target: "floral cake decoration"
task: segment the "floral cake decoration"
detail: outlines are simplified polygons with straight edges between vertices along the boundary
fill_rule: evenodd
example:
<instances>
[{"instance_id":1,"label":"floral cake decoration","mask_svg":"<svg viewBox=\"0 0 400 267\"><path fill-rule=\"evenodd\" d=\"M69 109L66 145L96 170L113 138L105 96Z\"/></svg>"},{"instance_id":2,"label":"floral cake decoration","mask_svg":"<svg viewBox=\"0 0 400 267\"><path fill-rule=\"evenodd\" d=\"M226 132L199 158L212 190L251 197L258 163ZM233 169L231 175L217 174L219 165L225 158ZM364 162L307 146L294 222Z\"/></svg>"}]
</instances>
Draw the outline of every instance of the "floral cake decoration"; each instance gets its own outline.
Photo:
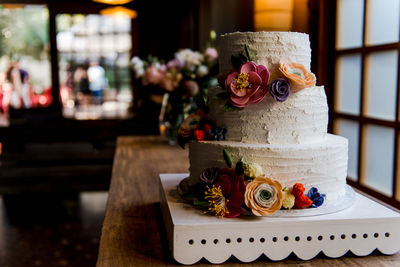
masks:
<instances>
[{"instance_id":1,"label":"floral cake decoration","mask_svg":"<svg viewBox=\"0 0 400 267\"><path fill-rule=\"evenodd\" d=\"M207 140L213 140L220 141L225 140L225 136L227 131L226 128L212 126L214 125L209 121L208 122L206 114L203 110L199 109L194 113L189 115L185 119L181 124L178 130L178 138L177 136L178 144L184 149L185 144L192 140L200 141Z\"/></svg>"},{"instance_id":2,"label":"floral cake decoration","mask_svg":"<svg viewBox=\"0 0 400 267\"><path fill-rule=\"evenodd\" d=\"M283 188L279 181L273 179L265 176L261 166L256 163L246 163L241 160L236 163L234 168L229 152L224 148L223 155L227 168L218 168L214 167L203 170L199 177L199 182L194 185L186 186L178 185L183 199L200 208L206 213L221 217L232 218L251 213L256 216L267 216L272 214L281 209L295 209L316 208L320 206L324 203L325 195L320 193L317 188L313 187L305 194L306 189L303 184L297 183L290 187Z\"/></svg>"},{"instance_id":3,"label":"floral cake decoration","mask_svg":"<svg viewBox=\"0 0 400 267\"><path fill-rule=\"evenodd\" d=\"M224 111L230 111L243 108L250 104L256 104L263 100L268 91L275 101L284 102L292 93L296 93L305 88L315 86L316 82L316 78L314 74L307 70L303 65L292 62L287 63L283 62L278 66L279 73L271 75L266 66L257 64L253 62L247 44L244 49L245 53L241 53L237 55L232 55L231 58L233 69L229 74L220 76L219 81L221 87L225 88L225 92L220 93L215 96L215 99L222 100L228 100L224 107ZM270 81L271 76L278 77Z\"/></svg>"}]
</instances>

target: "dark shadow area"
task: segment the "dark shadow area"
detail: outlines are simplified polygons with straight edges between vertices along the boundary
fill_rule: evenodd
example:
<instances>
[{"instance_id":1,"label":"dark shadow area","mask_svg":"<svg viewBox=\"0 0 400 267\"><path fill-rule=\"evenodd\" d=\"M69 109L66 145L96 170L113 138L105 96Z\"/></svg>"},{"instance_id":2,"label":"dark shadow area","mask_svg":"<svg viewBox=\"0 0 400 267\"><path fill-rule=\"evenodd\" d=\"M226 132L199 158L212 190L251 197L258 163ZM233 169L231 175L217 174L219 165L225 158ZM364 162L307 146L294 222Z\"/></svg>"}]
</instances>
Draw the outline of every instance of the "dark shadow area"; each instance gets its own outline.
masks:
<instances>
[{"instance_id":1,"label":"dark shadow area","mask_svg":"<svg viewBox=\"0 0 400 267\"><path fill-rule=\"evenodd\" d=\"M3 202L6 216L5 218L8 225L22 227L30 227L28 226L39 224L43 226L49 226L57 224L61 224L66 221L75 222L79 222L79 194L75 193L34 193L36 194L13 195L3 195Z\"/></svg>"},{"instance_id":2,"label":"dark shadow area","mask_svg":"<svg viewBox=\"0 0 400 267\"><path fill-rule=\"evenodd\" d=\"M0 266L16 267L33 266L95 266L107 196L107 192L90 192L78 194L37 194L6 196L0 202Z\"/></svg>"}]
</instances>

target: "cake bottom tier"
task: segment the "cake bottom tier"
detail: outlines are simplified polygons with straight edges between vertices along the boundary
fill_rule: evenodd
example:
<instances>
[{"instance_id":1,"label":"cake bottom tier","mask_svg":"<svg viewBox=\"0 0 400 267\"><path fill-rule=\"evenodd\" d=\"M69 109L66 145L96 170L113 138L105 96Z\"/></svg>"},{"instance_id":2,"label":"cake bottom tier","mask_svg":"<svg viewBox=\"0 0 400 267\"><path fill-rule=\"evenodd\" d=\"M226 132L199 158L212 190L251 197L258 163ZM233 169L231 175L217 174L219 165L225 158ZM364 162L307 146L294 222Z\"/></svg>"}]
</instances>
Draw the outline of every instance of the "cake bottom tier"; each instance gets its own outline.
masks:
<instances>
[{"instance_id":1,"label":"cake bottom tier","mask_svg":"<svg viewBox=\"0 0 400 267\"><path fill-rule=\"evenodd\" d=\"M306 188L306 192L312 187L317 187L320 193L326 193L326 200L330 201L335 200L344 195L347 172L348 150L348 143L347 139L336 135L328 134L326 140L321 142L309 144L287 144L283 145L271 144L252 144L228 141L210 141L192 142L189 144L190 172L190 184L198 183L200 174L203 170L211 167L226 168L226 164L223 157L223 151L225 148L230 155L233 164L241 160L246 163L256 163L261 166L265 176L279 181L283 187L290 187L297 183L302 183Z\"/></svg>"}]
</instances>

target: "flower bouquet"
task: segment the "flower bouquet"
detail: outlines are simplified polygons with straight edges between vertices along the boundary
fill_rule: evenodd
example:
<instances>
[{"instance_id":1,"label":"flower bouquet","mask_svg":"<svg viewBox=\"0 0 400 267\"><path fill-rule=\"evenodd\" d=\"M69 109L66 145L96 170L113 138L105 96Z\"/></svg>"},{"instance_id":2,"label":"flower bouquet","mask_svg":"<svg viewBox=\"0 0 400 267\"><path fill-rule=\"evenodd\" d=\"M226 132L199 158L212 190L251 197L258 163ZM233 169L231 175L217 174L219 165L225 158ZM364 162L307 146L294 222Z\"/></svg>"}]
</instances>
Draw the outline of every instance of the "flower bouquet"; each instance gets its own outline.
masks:
<instances>
[{"instance_id":1,"label":"flower bouquet","mask_svg":"<svg viewBox=\"0 0 400 267\"><path fill-rule=\"evenodd\" d=\"M166 134L172 144L174 143L177 137L179 125L188 115L193 113L200 108L204 110L206 101L208 88L218 85L217 77L218 71L217 61L218 55L217 50L213 47L209 47L202 53L188 49L182 49L176 52L173 59L166 61L150 56L145 61L137 57L132 57L132 65L136 79L139 83L142 91L151 90L150 88L156 89L161 97L157 100L160 106L159 121L161 134Z\"/></svg>"}]
</instances>

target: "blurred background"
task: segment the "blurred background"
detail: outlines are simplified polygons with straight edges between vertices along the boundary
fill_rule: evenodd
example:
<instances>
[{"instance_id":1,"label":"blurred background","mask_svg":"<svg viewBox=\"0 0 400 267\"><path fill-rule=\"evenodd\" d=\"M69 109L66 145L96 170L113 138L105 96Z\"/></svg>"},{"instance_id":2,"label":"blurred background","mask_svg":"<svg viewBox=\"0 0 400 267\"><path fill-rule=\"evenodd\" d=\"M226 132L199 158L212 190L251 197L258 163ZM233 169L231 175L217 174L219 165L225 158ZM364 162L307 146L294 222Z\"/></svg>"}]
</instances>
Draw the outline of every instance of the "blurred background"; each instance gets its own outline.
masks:
<instances>
[{"instance_id":1,"label":"blurred background","mask_svg":"<svg viewBox=\"0 0 400 267\"><path fill-rule=\"evenodd\" d=\"M152 0L88 0L74 1L7 0L0 2L0 266L91 266L95 264L117 137L121 135L160 135L174 146L178 124L188 115L204 103L208 88L217 84L218 72L218 35L238 31L295 31L309 33L312 51L312 71L317 75L317 85L325 85L330 111L329 131L349 138L349 183L354 186L396 207L400 208L399 131L399 102L400 0L181 0L172 1Z\"/></svg>"}]
</instances>

